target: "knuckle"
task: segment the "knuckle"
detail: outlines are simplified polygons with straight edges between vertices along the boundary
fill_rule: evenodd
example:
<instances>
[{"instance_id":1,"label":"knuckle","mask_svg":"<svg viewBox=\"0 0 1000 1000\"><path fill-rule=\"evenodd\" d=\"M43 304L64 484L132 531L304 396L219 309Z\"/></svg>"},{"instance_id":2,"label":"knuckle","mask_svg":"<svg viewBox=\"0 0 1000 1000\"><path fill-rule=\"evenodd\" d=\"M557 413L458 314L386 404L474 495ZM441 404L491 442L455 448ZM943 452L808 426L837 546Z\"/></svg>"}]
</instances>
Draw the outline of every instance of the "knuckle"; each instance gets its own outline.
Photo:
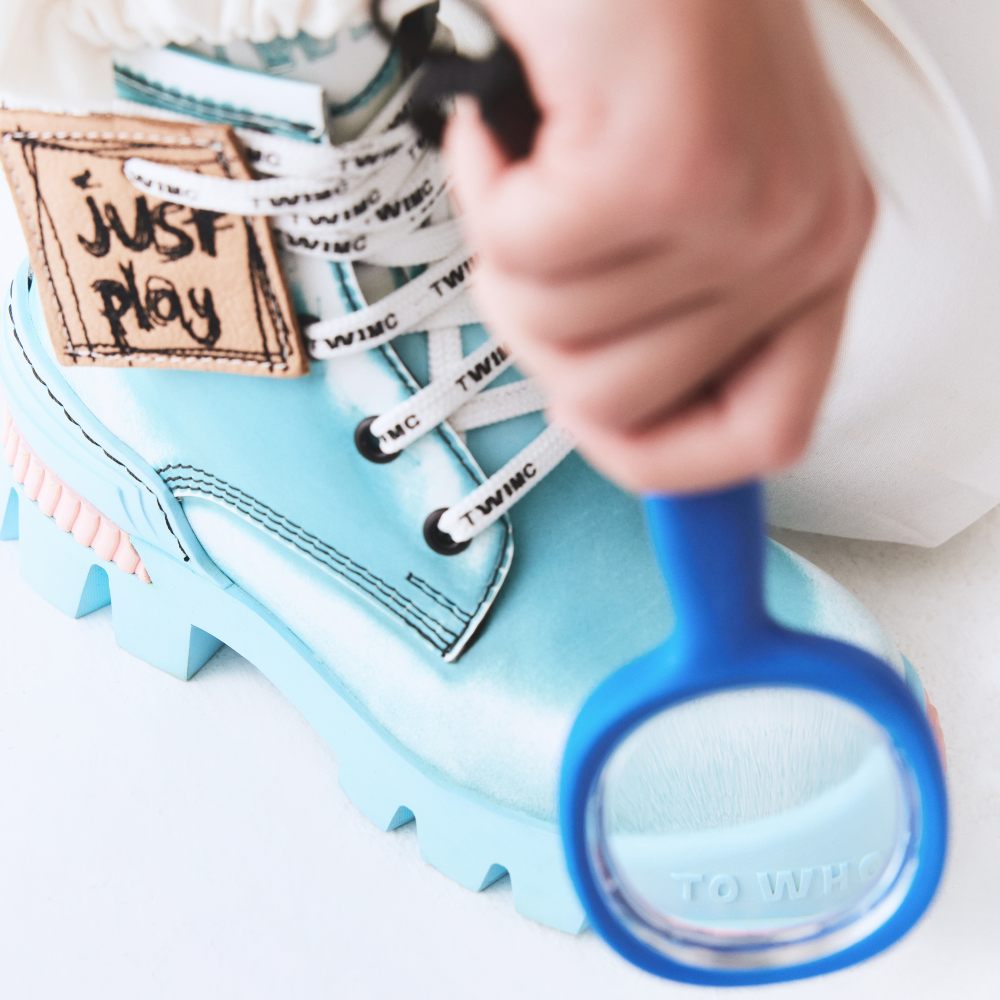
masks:
<instances>
[{"instance_id":1,"label":"knuckle","mask_svg":"<svg viewBox=\"0 0 1000 1000\"><path fill-rule=\"evenodd\" d=\"M616 435L598 453L588 448L588 441L584 438L579 439L582 449L587 452L597 466L619 486L630 493L637 494L654 492L665 488L662 475L657 477L657 456L646 449L636 446L622 436Z\"/></svg>"},{"instance_id":2,"label":"knuckle","mask_svg":"<svg viewBox=\"0 0 1000 1000\"><path fill-rule=\"evenodd\" d=\"M502 273L518 273L535 268L541 260L545 260L545 249L541 242L541 234L536 235L528 225L524 224L514 227L498 216L479 226L470 233L472 244L483 260L488 262L491 267Z\"/></svg>"},{"instance_id":3,"label":"knuckle","mask_svg":"<svg viewBox=\"0 0 1000 1000\"><path fill-rule=\"evenodd\" d=\"M495 302L496 311L506 311L508 315L508 326L517 327L519 337L537 344L556 338L551 312L540 298L534 295L521 296L519 301L505 303L502 296Z\"/></svg>"},{"instance_id":4,"label":"knuckle","mask_svg":"<svg viewBox=\"0 0 1000 1000\"><path fill-rule=\"evenodd\" d=\"M565 364L564 357L571 357L581 336L581 331L567 314L566 308L562 307L560 297L541 292L519 305L514 318L522 336L545 350L557 353L560 364Z\"/></svg>"},{"instance_id":5,"label":"knuckle","mask_svg":"<svg viewBox=\"0 0 1000 1000\"><path fill-rule=\"evenodd\" d=\"M770 157L767 170L761 173L751 185L741 212L743 238L754 253L771 256L783 253L814 228L817 220L822 214L822 201L815 182L804 168L800 157L793 152L773 151Z\"/></svg>"},{"instance_id":6,"label":"knuckle","mask_svg":"<svg viewBox=\"0 0 1000 1000\"><path fill-rule=\"evenodd\" d=\"M804 456L808 448L812 433L812 420L804 414L784 407L776 407L766 413L757 423L751 446L761 473L775 473L785 470L799 462Z\"/></svg>"},{"instance_id":7,"label":"knuckle","mask_svg":"<svg viewBox=\"0 0 1000 1000\"><path fill-rule=\"evenodd\" d=\"M567 351L556 348L559 363L553 365L554 378L548 388L552 400L573 423L613 432L622 426L627 416L624 402L630 394L622 386L621 379L609 374L606 354L603 350Z\"/></svg>"},{"instance_id":8,"label":"knuckle","mask_svg":"<svg viewBox=\"0 0 1000 1000\"><path fill-rule=\"evenodd\" d=\"M536 200L515 210L501 200L481 212L474 225L466 225L466 234L471 245L481 259L480 270L487 266L501 273L513 275L542 270L556 259L561 250L560 238L561 230L555 219L551 218L551 209Z\"/></svg>"},{"instance_id":9,"label":"knuckle","mask_svg":"<svg viewBox=\"0 0 1000 1000\"><path fill-rule=\"evenodd\" d=\"M870 236L873 219L869 213L866 201L856 196L848 196L832 200L818 243L820 249L831 261L853 264L858 260Z\"/></svg>"},{"instance_id":10,"label":"knuckle","mask_svg":"<svg viewBox=\"0 0 1000 1000\"><path fill-rule=\"evenodd\" d=\"M871 237L877 221L879 205L877 193L873 184L866 174L862 174L857 193L857 216L859 224L859 235L866 242Z\"/></svg>"},{"instance_id":11,"label":"knuckle","mask_svg":"<svg viewBox=\"0 0 1000 1000\"><path fill-rule=\"evenodd\" d=\"M564 374L560 368L560 373L549 389L554 402L558 403L560 410L568 416L574 424L582 423L587 426L605 428L615 423L614 417L616 406L615 398L605 387L594 384L584 384L579 380Z\"/></svg>"},{"instance_id":12,"label":"knuckle","mask_svg":"<svg viewBox=\"0 0 1000 1000\"><path fill-rule=\"evenodd\" d=\"M807 280L817 284L826 282L837 276L854 270L859 263L873 231L877 212L875 194L869 183L865 181L851 190L840 190L830 198L809 232L801 257Z\"/></svg>"},{"instance_id":13,"label":"knuckle","mask_svg":"<svg viewBox=\"0 0 1000 1000\"><path fill-rule=\"evenodd\" d=\"M516 279L510 280L491 269L488 273L478 274L475 286L476 302L494 333L519 351L534 348L543 351L546 345L557 347L570 341L574 332L560 318L563 312L555 307L554 298L543 288L527 287Z\"/></svg>"},{"instance_id":14,"label":"knuckle","mask_svg":"<svg viewBox=\"0 0 1000 1000\"><path fill-rule=\"evenodd\" d=\"M696 140L681 144L663 158L664 169L658 171L651 190L653 206L657 215L671 219L696 220L732 215L750 196L752 171L748 168L746 155L736 148L722 135L716 132L708 132Z\"/></svg>"},{"instance_id":15,"label":"knuckle","mask_svg":"<svg viewBox=\"0 0 1000 1000\"><path fill-rule=\"evenodd\" d=\"M711 95L692 93L683 115L674 115L663 127L651 128L645 120L629 132L629 159L618 166L623 171L619 187L624 199L636 203L635 192L642 192L642 220L654 224L664 219L683 224L727 215L746 198L753 172L750 168L751 154L739 128L720 112Z\"/></svg>"},{"instance_id":16,"label":"knuckle","mask_svg":"<svg viewBox=\"0 0 1000 1000\"><path fill-rule=\"evenodd\" d=\"M625 460L619 467L616 479L624 489L633 494L645 494L663 490L669 488L670 484L666 484L662 478L654 475L649 461L645 459L638 460Z\"/></svg>"}]
</instances>

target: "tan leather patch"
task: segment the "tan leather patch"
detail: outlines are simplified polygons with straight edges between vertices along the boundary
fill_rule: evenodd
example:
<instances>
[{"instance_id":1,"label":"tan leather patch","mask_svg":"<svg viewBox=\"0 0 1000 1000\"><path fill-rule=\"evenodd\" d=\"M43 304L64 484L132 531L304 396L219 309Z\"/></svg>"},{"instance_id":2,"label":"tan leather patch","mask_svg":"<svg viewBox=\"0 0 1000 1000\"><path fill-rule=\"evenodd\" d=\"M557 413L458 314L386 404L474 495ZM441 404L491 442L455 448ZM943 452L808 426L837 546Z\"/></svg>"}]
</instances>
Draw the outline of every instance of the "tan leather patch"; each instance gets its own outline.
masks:
<instances>
[{"instance_id":1,"label":"tan leather patch","mask_svg":"<svg viewBox=\"0 0 1000 1000\"><path fill-rule=\"evenodd\" d=\"M76 116L29 111L0 110L0 156L15 196L45 308L45 318L62 363L194 369L254 375L295 376L307 371L307 360L267 220L195 210L157 199L136 189L123 174L123 163L132 156L188 168L204 174L244 179L252 176L228 127L100 115Z\"/></svg>"}]
</instances>

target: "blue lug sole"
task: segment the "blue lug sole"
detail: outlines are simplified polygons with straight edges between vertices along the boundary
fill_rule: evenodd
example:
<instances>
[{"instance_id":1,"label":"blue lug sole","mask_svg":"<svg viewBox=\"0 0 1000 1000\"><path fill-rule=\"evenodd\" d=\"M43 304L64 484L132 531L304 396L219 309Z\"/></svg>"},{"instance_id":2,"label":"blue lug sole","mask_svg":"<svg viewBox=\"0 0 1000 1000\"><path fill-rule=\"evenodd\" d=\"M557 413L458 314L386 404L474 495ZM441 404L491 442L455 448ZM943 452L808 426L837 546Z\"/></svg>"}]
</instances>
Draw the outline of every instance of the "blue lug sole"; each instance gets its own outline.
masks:
<instances>
[{"instance_id":1,"label":"blue lug sole","mask_svg":"<svg viewBox=\"0 0 1000 1000\"><path fill-rule=\"evenodd\" d=\"M63 612L78 618L109 604L117 642L131 654L181 679L191 679L224 643L254 663L297 707L338 756L340 785L357 808L382 830L390 831L416 819L421 854L429 864L470 890L482 890L509 873L515 908L529 918L572 934L584 928L583 912L566 872L557 826L484 800L423 767L413 755L370 721L339 685L333 674L265 609L231 583L227 588L134 537L133 541L153 581L150 585L106 562L59 529L13 481L10 468L0 460L0 540L20 540L22 574L29 585Z\"/></svg>"}]
</instances>

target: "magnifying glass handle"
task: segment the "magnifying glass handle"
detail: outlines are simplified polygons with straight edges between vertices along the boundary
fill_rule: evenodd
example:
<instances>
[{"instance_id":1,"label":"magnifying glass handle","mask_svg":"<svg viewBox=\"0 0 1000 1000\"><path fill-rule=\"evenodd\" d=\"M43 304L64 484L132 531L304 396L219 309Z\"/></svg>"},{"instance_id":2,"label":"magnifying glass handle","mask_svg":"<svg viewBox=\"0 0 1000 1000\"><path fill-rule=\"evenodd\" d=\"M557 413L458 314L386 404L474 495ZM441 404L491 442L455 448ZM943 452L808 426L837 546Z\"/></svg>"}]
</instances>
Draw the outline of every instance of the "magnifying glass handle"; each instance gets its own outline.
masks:
<instances>
[{"instance_id":1,"label":"magnifying glass handle","mask_svg":"<svg viewBox=\"0 0 1000 1000\"><path fill-rule=\"evenodd\" d=\"M749 632L760 629L767 621L763 591L765 543L763 489L756 481L718 492L683 495L655 495L644 499L647 517L657 559L669 592L675 616L674 643L686 642L701 647L727 645L743 640Z\"/></svg>"}]
</instances>

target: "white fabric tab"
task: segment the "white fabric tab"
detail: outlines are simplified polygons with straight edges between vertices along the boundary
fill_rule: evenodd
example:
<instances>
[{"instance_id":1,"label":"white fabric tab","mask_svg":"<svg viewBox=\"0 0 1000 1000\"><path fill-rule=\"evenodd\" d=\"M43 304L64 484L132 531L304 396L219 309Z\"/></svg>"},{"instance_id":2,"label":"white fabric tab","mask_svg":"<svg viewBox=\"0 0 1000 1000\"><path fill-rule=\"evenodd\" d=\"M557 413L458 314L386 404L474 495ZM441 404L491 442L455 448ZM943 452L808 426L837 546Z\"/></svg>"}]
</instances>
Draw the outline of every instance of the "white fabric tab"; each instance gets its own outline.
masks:
<instances>
[{"instance_id":1,"label":"white fabric tab","mask_svg":"<svg viewBox=\"0 0 1000 1000\"><path fill-rule=\"evenodd\" d=\"M146 49L116 54L114 62L116 82L123 95L133 100L140 98L156 107L167 103L173 110L201 118L214 109L221 120L230 120L258 128L287 127L305 139L318 140L326 134L326 123L324 91L318 84L278 77L269 77L233 66L221 64L191 53L171 48Z\"/></svg>"}]
</instances>

